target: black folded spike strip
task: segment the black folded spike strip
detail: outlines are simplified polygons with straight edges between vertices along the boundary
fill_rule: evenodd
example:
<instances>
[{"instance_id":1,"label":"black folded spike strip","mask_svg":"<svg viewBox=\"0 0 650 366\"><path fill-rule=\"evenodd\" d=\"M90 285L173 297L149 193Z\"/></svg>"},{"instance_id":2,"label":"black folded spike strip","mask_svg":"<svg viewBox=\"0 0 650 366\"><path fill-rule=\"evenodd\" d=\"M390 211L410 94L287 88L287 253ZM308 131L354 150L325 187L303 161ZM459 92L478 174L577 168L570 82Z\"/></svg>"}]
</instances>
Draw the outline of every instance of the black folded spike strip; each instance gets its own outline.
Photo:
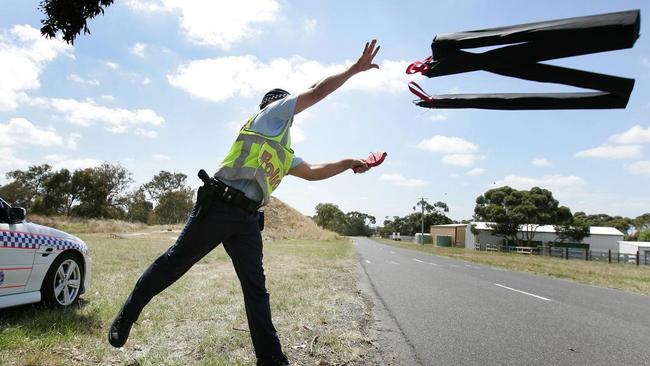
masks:
<instances>
[{"instance_id":1,"label":"black folded spike strip","mask_svg":"<svg viewBox=\"0 0 650 366\"><path fill-rule=\"evenodd\" d=\"M433 95L416 102L418 106L430 108L468 108L516 110L569 109L602 109L625 108L634 86L634 79L613 76L545 64L540 61L632 48L639 36L640 22L640 10L620 12L556 20L489 29L454 33L436 36L432 43L432 56L416 70L429 78L481 70L501 75L539 82L563 84L593 90L592 92L556 93L449 94ZM465 49L505 45L482 53L469 52Z\"/></svg>"}]
</instances>

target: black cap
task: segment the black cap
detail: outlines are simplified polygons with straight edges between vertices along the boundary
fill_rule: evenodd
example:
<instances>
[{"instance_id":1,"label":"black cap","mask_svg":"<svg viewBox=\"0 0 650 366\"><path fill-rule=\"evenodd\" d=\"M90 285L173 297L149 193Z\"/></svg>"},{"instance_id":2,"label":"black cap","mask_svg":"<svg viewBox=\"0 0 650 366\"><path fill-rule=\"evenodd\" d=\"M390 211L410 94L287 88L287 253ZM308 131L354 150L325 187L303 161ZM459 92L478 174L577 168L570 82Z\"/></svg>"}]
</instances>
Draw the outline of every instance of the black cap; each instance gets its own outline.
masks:
<instances>
[{"instance_id":1,"label":"black cap","mask_svg":"<svg viewBox=\"0 0 650 366\"><path fill-rule=\"evenodd\" d=\"M290 95L290 93L284 90L279 88L275 88L266 93L263 98L259 106L261 110L262 109L272 102L282 99Z\"/></svg>"}]
</instances>

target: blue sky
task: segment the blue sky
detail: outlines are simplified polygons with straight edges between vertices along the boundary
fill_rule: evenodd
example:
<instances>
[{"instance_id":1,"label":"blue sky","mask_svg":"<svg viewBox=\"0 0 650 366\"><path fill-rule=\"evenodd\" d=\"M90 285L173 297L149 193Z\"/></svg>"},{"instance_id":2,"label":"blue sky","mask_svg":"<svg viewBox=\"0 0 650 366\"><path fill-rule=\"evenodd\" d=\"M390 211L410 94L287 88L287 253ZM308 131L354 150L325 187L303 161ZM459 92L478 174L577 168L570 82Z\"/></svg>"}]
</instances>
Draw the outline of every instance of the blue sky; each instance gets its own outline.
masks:
<instances>
[{"instance_id":1,"label":"blue sky","mask_svg":"<svg viewBox=\"0 0 650 366\"><path fill-rule=\"evenodd\" d=\"M44 163L73 169L96 165L103 161L119 162L131 171L137 186L161 170L184 172L194 188L201 184L195 174L201 167L214 172L235 137L235 129L254 113L265 90L280 86L295 93L357 59L366 40L377 38L382 48L376 60L382 68L358 76L326 100L297 117L293 132L295 152L310 163L366 156L370 151L385 150L390 154L383 166L359 176L349 172L324 182L308 182L289 176L275 193L278 197L308 215L318 202L333 202L346 211L364 211L379 218L410 213L418 197L448 202L452 219L470 218L476 197L488 189L505 183L523 190L535 185L550 189L561 202L575 211L633 216L650 211L650 45L645 37L648 28L642 20L641 37L633 49L561 60L552 63L637 79L635 89L626 110L554 111L427 110L414 106L406 82L416 80L431 93L463 92L568 91L566 87L530 83L480 72L424 80L404 75L406 64L429 56L431 39L437 34L639 8L643 16L650 14L650 7L646 1L440 1L411 1L408 6L392 1L319 2L274 0L239 1L121 0L90 24L92 35L78 38L74 47L39 37L38 1L3 0L0 6L0 160L0 183L7 171Z\"/></svg>"}]
</instances>

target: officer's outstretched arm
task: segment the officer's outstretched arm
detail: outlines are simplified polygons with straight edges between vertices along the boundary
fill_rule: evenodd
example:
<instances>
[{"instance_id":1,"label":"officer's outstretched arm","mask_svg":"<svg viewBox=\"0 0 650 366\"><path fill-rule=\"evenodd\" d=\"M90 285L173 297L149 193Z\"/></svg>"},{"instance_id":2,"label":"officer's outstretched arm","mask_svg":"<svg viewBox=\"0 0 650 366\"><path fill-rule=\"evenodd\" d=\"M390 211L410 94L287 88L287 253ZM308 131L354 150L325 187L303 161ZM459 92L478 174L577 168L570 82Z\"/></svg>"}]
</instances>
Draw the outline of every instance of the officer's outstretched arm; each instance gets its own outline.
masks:
<instances>
[{"instance_id":1,"label":"officer's outstretched arm","mask_svg":"<svg viewBox=\"0 0 650 366\"><path fill-rule=\"evenodd\" d=\"M300 163L296 167L289 169L289 174L311 181L326 179L339 174L349 169L351 169L359 173L363 173L369 169L367 165L364 161L357 159L345 159L337 162L317 164L312 164L305 162Z\"/></svg>"},{"instance_id":2,"label":"officer's outstretched arm","mask_svg":"<svg viewBox=\"0 0 650 366\"><path fill-rule=\"evenodd\" d=\"M298 96L294 113L297 114L310 107L315 104L340 87L350 78L355 74L375 68L379 68L378 64L373 64L373 60L380 48L377 44L377 40L373 40L366 44L363 52L358 61L342 72L332 75L316 83L309 89Z\"/></svg>"}]
</instances>

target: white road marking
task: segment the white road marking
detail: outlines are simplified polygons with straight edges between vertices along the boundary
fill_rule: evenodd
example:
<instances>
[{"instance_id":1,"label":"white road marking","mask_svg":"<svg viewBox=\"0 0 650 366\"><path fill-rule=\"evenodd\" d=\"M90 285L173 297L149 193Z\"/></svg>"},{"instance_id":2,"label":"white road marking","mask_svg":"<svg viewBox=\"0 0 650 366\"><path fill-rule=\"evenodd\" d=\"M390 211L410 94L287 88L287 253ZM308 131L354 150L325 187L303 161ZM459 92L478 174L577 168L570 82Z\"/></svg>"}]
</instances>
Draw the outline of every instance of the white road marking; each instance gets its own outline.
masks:
<instances>
[{"instance_id":1,"label":"white road marking","mask_svg":"<svg viewBox=\"0 0 650 366\"><path fill-rule=\"evenodd\" d=\"M399 263L392 261L387 261L387 263L397 265L399 265Z\"/></svg>"},{"instance_id":2,"label":"white road marking","mask_svg":"<svg viewBox=\"0 0 650 366\"><path fill-rule=\"evenodd\" d=\"M546 301L550 301L552 300L541 296L540 296L530 293L512 288L499 284L495 283L496 286L503 288L520 293L530 296Z\"/></svg>"},{"instance_id":3,"label":"white road marking","mask_svg":"<svg viewBox=\"0 0 650 366\"><path fill-rule=\"evenodd\" d=\"M365 263L370 264L371 262L371 261L366 259L365 262Z\"/></svg>"},{"instance_id":4,"label":"white road marking","mask_svg":"<svg viewBox=\"0 0 650 366\"><path fill-rule=\"evenodd\" d=\"M395 254L395 252L394 251L390 251L391 254Z\"/></svg>"},{"instance_id":5,"label":"white road marking","mask_svg":"<svg viewBox=\"0 0 650 366\"><path fill-rule=\"evenodd\" d=\"M429 262L426 262L415 258L411 258L415 261L420 263L427 264L435 266L438 266L438 264Z\"/></svg>"}]
</instances>

